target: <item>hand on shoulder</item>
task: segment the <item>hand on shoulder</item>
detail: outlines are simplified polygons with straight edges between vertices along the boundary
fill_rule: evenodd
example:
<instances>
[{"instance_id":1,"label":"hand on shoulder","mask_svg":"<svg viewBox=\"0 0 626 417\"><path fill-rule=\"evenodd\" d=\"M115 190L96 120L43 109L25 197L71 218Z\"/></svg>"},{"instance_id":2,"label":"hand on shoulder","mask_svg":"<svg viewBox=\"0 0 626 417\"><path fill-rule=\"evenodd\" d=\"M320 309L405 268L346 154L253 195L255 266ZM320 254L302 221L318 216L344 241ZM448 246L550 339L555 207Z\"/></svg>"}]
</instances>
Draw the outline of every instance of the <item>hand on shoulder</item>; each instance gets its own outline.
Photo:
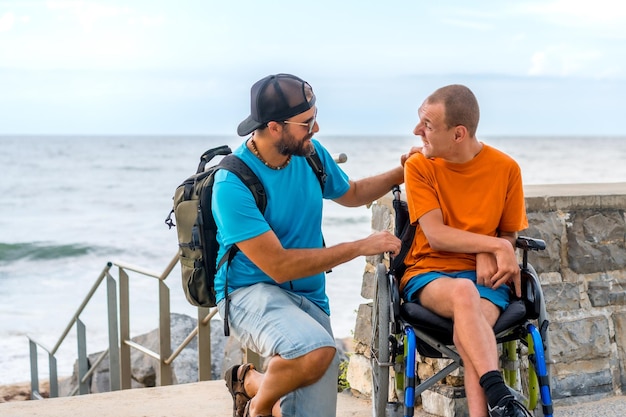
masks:
<instances>
[{"instance_id":1,"label":"hand on shoulder","mask_svg":"<svg viewBox=\"0 0 626 417\"><path fill-rule=\"evenodd\" d=\"M405 163L413 154L422 152L422 147L412 147L409 151L409 152L402 155L401 156L401 164L404 168Z\"/></svg>"}]
</instances>

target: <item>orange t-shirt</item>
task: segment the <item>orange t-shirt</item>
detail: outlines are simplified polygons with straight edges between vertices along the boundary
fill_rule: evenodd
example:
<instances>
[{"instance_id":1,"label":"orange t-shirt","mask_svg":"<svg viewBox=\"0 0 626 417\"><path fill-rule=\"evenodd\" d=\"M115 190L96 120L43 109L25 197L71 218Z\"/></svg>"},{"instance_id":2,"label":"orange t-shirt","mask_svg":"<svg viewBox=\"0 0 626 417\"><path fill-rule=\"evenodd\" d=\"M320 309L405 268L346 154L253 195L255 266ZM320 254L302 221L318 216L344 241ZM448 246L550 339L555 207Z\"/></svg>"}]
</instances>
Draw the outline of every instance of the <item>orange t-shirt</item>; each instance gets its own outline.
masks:
<instances>
[{"instance_id":1,"label":"orange t-shirt","mask_svg":"<svg viewBox=\"0 0 626 417\"><path fill-rule=\"evenodd\" d=\"M483 144L483 148L471 161L461 164L451 163L438 158L427 159L420 152L414 155L405 162L405 184L411 224L418 224L414 240L405 260L407 267L401 282L402 289L411 277L424 273L434 271L450 272L476 269L475 260L475 253L455 253L433 251L418 222L421 216L434 209L441 209L444 223L448 226L475 233L491 236L498 236L498 231L515 232L528 228L520 167L512 158L493 147Z\"/></svg>"}]
</instances>

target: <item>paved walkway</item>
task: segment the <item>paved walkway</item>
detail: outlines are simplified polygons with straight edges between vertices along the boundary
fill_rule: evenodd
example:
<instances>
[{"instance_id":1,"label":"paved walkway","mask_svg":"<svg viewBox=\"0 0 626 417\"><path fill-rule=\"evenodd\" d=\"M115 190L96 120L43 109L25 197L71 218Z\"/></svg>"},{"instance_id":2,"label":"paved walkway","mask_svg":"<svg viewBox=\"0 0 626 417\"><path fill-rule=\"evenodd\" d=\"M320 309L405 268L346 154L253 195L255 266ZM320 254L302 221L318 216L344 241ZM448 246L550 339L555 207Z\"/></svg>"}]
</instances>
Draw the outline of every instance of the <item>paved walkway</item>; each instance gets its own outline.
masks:
<instances>
[{"instance_id":1,"label":"paved walkway","mask_svg":"<svg viewBox=\"0 0 626 417\"><path fill-rule=\"evenodd\" d=\"M116 392L49 399L41 401L17 401L0 404L0 417L65 417L69 416L130 417L226 417L232 416L232 401L223 381L209 381L163 387L126 390ZM626 396L619 396L568 406L555 407L554 417L626 417ZM369 400L357 398L347 393L339 393L338 398L338 408L337 417L362 417L371 416L371 404ZM416 409L416 416L426 417L431 415Z\"/></svg>"},{"instance_id":2,"label":"paved walkway","mask_svg":"<svg viewBox=\"0 0 626 417\"><path fill-rule=\"evenodd\" d=\"M161 387L125 390L106 393L48 399L40 401L17 401L0 404L0 417L72 417L87 416L110 417L226 417L232 416L232 399L223 381L207 381L202 382ZM339 393L338 398L338 417L362 417L371 415L371 404L369 400L357 398L347 393Z\"/></svg>"},{"instance_id":3,"label":"paved walkway","mask_svg":"<svg viewBox=\"0 0 626 417\"><path fill-rule=\"evenodd\" d=\"M622 417L626 416L626 396L617 396L594 401L568 406L563 406L555 408L554 417Z\"/></svg>"}]
</instances>

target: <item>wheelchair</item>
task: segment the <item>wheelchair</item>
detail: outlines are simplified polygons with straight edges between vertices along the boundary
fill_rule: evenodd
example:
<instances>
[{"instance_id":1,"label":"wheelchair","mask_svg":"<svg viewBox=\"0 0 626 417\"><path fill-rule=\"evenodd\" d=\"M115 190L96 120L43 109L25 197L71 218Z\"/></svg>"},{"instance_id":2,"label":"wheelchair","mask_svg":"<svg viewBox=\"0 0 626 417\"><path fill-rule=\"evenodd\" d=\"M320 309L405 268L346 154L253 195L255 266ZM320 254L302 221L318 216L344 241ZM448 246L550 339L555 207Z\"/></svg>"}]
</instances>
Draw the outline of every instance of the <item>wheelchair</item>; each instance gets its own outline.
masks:
<instances>
[{"instance_id":1,"label":"wheelchair","mask_svg":"<svg viewBox=\"0 0 626 417\"><path fill-rule=\"evenodd\" d=\"M372 312L371 362L372 368L372 404L374 417L390 417L398 415L413 416L416 398L463 365L462 361L453 344L453 322L435 314L416 303L402 302L399 287L401 268L392 258L390 269L382 262L376 268L376 289ZM522 250L521 274L522 294L521 299L513 299L494 325L494 331L500 354L500 361L503 378L512 395L525 406L535 416L552 417L553 411L548 364L551 364L548 335L548 322L543 295L537 273L528 261L528 252L545 249L545 241L520 236L515 244ZM407 250L413 237L410 228L406 202L401 200L399 188L395 186L393 203L396 219L396 236L403 238L403 249ZM417 353L423 357L450 359L449 364L425 380L419 382L416 370ZM402 253L397 258L405 259Z\"/></svg>"}]
</instances>

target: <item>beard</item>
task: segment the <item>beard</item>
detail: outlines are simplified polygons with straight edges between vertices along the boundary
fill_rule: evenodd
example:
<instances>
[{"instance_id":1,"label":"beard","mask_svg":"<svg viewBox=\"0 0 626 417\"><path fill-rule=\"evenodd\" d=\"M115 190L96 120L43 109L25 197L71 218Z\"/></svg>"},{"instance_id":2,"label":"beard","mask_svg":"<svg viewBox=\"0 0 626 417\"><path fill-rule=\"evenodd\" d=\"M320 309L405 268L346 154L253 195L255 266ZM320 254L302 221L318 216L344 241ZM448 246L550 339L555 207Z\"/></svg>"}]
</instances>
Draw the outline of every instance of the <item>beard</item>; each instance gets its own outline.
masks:
<instances>
[{"instance_id":1,"label":"beard","mask_svg":"<svg viewBox=\"0 0 626 417\"><path fill-rule=\"evenodd\" d=\"M291 155L296 156L308 156L315 152L313 144L310 140L314 134L309 134L299 141L298 139L285 129L282 134L282 136L276 146L280 154L287 156Z\"/></svg>"}]
</instances>

